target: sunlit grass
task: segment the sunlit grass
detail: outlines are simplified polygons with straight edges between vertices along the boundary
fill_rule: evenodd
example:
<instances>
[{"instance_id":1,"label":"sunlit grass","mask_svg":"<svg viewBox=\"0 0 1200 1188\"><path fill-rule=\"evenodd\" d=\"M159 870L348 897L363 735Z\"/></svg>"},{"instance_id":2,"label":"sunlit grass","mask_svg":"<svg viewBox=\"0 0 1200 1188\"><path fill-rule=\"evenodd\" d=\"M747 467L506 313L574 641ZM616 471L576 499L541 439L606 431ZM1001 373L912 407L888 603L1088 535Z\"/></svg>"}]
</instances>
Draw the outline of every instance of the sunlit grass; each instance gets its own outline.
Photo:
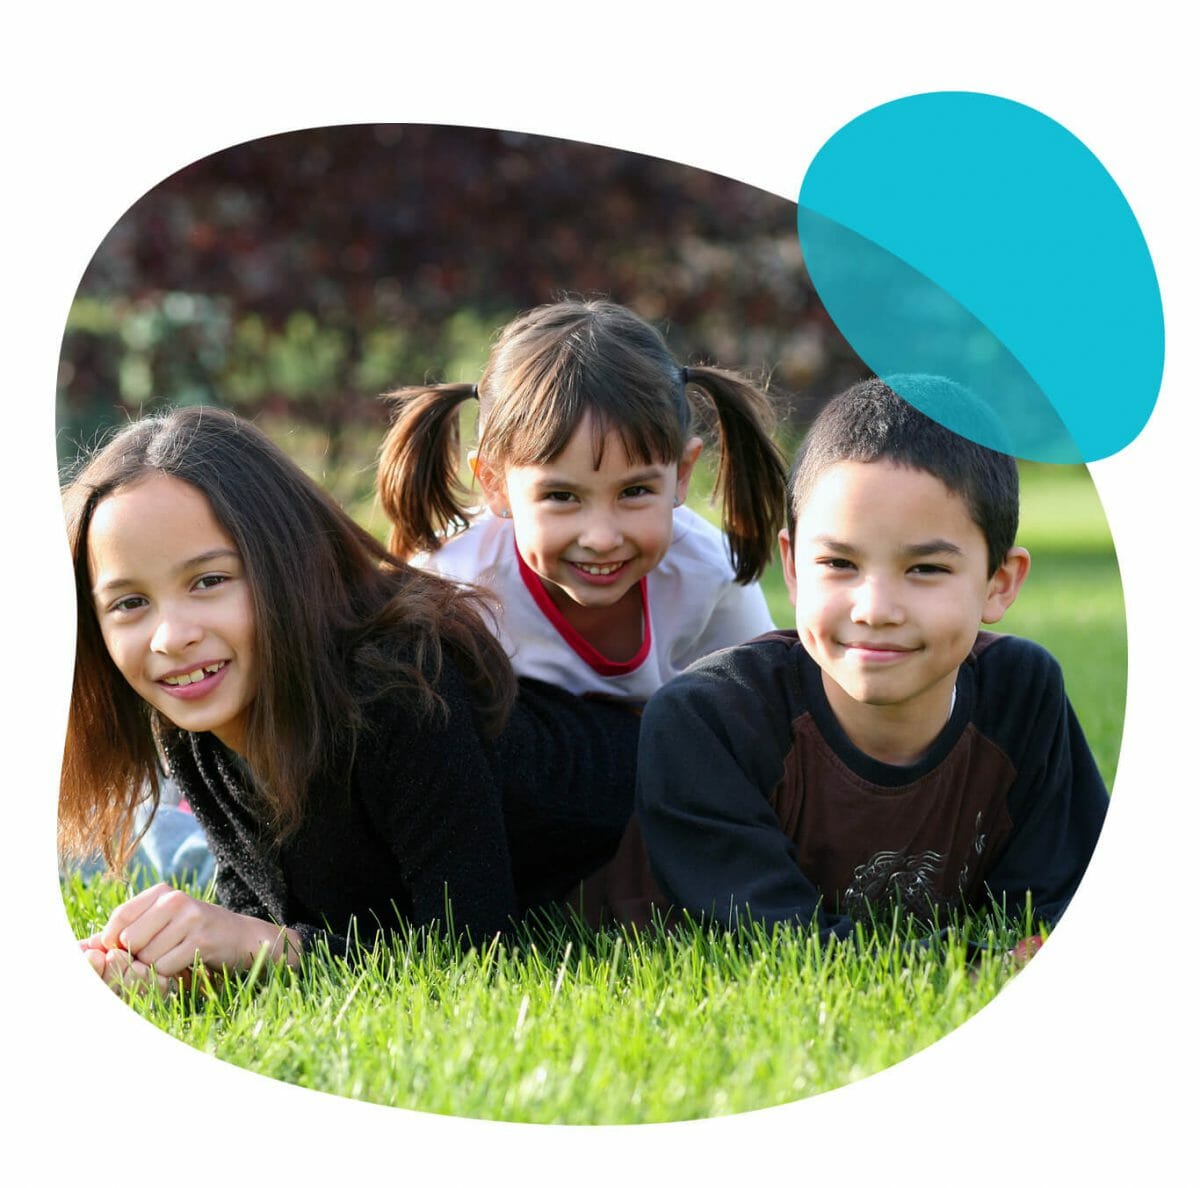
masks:
<instances>
[{"instance_id":1,"label":"sunlit grass","mask_svg":"<svg viewBox=\"0 0 1200 1188\"><path fill-rule=\"evenodd\" d=\"M753 1110L816 1094L877 1072L939 1039L992 999L1014 971L1003 954L1020 933L985 920L945 937L921 938L915 929L898 924L826 948L804 930L747 928L728 933L587 932L568 922L543 922L514 940L465 951L442 937L409 932L377 947L357 966L315 955L298 971L277 968L258 980L237 977L208 992L197 987L167 999L153 992L130 1006L182 1042L237 1065L305 1087L381 1104L478 1118L545 1123L623 1123L680 1120ZM121 889L69 884L67 908L78 933L87 932L121 897ZM992 947L973 956L971 937Z\"/></svg>"}]
</instances>

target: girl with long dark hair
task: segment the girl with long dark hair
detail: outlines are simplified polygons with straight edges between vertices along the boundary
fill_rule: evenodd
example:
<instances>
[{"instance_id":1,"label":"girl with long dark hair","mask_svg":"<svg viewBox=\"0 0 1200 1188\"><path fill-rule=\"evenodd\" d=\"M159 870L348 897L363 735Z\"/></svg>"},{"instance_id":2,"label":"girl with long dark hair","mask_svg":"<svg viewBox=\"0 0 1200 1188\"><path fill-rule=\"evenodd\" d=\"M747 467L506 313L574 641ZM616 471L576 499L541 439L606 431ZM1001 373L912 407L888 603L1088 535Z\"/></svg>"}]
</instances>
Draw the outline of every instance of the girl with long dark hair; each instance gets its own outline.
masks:
<instances>
[{"instance_id":1,"label":"girl with long dark hair","mask_svg":"<svg viewBox=\"0 0 1200 1188\"><path fill-rule=\"evenodd\" d=\"M60 835L63 851L80 853L102 844L115 869L136 841L134 819L141 797L156 798L161 771L170 772L206 831L218 865L216 904L158 885L130 899L83 948L108 981L184 974L198 957L209 968L247 968L263 950L294 964L319 935L337 952L397 923L439 924L475 942L504 928L525 909L561 895L610 855L630 814L638 720L622 708L577 699L537 681L517 681L485 618L492 612L479 596L399 562L352 520L259 430L230 413L193 407L137 422L118 433L70 482L64 493L78 601L78 642L60 799Z\"/></svg>"}]
</instances>

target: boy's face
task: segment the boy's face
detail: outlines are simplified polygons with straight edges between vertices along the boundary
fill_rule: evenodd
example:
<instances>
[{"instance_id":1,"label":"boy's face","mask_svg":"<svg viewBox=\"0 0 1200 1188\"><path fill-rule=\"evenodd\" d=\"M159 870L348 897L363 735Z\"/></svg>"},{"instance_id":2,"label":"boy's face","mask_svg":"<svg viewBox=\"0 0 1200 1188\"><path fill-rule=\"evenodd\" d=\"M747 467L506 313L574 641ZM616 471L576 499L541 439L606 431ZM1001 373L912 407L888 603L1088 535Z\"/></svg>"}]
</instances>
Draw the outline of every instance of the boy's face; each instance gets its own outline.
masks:
<instances>
[{"instance_id":1,"label":"boy's face","mask_svg":"<svg viewBox=\"0 0 1200 1188\"><path fill-rule=\"evenodd\" d=\"M837 463L820 474L798 516L793 539L781 533L783 564L801 642L822 670L827 695L839 720L870 724L871 716L910 727L929 743L947 719L958 668L970 652L981 622L996 623L1016 596L1028 570L1028 553L1014 548L996 573L989 576L986 540L963 501L932 474L882 461Z\"/></svg>"}]
</instances>

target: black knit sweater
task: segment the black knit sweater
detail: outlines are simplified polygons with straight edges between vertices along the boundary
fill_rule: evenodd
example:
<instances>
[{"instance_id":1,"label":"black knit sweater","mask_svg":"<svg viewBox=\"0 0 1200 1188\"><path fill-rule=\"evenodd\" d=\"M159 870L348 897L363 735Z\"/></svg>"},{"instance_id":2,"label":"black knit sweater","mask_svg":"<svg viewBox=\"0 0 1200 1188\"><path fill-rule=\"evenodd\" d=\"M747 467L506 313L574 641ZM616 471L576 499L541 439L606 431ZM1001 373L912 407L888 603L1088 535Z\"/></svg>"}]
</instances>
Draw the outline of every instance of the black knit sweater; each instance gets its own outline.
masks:
<instances>
[{"instance_id":1,"label":"black knit sweater","mask_svg":"<svg viewBox=\"0 0 1200 1188\"><path fill-rule=\"evenodd\" d=\"M405 695L386 696L371 705L352 760L333 777L309 789L305 819L298 830L276 846L262 825L252 781L241 761L210 734L178 734L166 744L169 768L207 834L218 865L217 900L232 910L294 927L308 948L319 934L340 954L352 932L363 942L401 921L417 925L439 922L477 942L503 929L526 909L561 896L611 855L632 810L639 719L625 709L568 695L541 682L523 681L512 718L494 742L481 737L464 682L447 657L437 687L449 710L445 723L418 720Z\"/></svg>"}]
</instances>

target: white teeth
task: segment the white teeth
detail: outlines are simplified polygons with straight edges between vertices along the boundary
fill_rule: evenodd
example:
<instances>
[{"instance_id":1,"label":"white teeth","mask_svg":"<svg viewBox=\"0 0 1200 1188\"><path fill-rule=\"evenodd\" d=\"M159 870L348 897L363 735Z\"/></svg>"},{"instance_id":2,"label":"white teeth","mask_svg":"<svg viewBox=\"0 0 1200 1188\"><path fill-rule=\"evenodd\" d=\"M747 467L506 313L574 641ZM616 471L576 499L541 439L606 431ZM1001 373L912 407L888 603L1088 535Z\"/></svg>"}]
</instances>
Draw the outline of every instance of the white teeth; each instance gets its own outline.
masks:
<instances>
[{"instance_id":1,"label":"white teeth","mask_svg":"<svg viewBox=\"0 0 1200 1188\"><path fill-rule=\"evenodd\" d=\"M618 563L603 565L595 565L591 564L577 563L578 567L591 575L600 576L606 576L618 570L623 563Z\"/></svg>"},{"instance_id":2,"label":"white teeth","mask_svg":"<svg viewBox=\"0 0 1200 1188\"><path fill-rule=\"evenodd\" d=\"M203 679L205 675L214 673L224 666L224 662L219 662L196 669L189 673L163 678L163 683L172 686L186 686L199 681Z\"/></svg>"}]
</instances>

